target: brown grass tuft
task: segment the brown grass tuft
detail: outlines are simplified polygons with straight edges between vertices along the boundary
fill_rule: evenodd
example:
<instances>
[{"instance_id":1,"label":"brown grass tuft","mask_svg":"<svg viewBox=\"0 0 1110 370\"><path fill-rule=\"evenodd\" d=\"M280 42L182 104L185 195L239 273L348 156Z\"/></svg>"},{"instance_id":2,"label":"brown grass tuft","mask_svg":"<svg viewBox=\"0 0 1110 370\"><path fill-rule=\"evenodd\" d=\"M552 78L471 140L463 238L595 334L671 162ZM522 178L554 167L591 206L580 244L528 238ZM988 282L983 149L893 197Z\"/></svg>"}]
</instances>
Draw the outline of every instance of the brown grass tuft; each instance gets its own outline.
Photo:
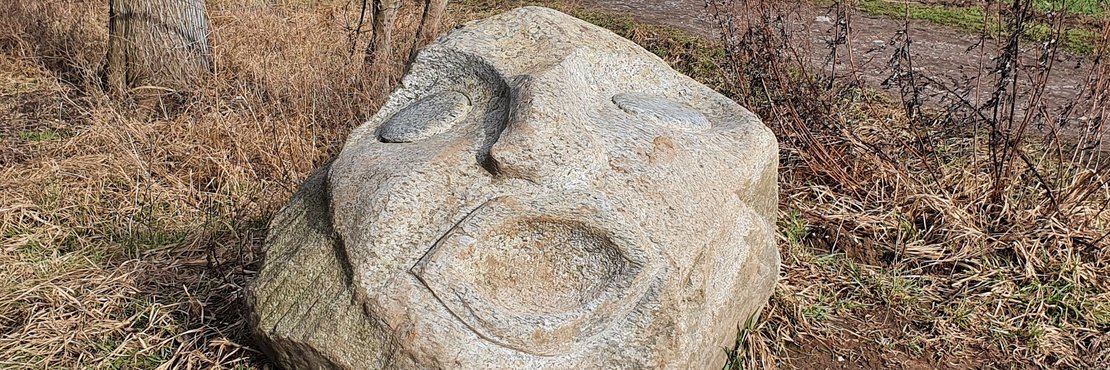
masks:
<instances>
[{"instance_id":1,"label":"brown grass tuft","mask_svg":"<svg viewBox=\"0 0 1110 370\"><path fill-rule=\"evenodd\" d=\"M99 88L98 79L107 38L103 4L96 2L45 2L16 0L13 15L0 20L0 115L4 120L0 134L0 266L0 367L59 368L194 368L254 366L264 363L243 326L239 295L251 275L268 219L312 169L334 154L348 130L374 111L399 75L399 65L369 77L361 72L361 55L351 53L353 43L366 42L348 29L352 15L346 3L280 4L249 1L223 1L209 4L216 71L204 85L149 101L110 98ZM402 41L411 43L412 14L401 18Z\"/></svg>"}]
</instances>

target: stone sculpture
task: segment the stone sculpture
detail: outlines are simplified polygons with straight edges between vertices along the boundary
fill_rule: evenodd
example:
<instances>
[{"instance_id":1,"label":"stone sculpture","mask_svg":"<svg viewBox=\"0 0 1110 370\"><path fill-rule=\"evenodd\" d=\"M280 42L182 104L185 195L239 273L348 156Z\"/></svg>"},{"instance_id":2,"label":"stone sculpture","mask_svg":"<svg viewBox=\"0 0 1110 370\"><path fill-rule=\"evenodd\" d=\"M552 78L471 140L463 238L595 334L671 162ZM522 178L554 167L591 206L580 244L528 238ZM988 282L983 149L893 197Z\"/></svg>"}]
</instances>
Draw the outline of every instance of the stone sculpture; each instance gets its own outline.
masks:
<instances>
[{"instance_id":1,"label":"stone sculpture","mask_svg":"<svg viewBox=\"0 0 1110 370\"><path fill-rule=\"evenodd\" d=\"M774 236L777 195L777 144L772 134L754 115L727 98L672 70L661 59L613 33L548 8L526 7L465 25L421 50L399 88L371 120L353 131L336 160L315 173L272 222L262 269L247 296L257 336L277 364L290 368L513 368L720 368L735 340L738 328L766 302L777 279L779 259Z\"/></svg>"}]
</instances>

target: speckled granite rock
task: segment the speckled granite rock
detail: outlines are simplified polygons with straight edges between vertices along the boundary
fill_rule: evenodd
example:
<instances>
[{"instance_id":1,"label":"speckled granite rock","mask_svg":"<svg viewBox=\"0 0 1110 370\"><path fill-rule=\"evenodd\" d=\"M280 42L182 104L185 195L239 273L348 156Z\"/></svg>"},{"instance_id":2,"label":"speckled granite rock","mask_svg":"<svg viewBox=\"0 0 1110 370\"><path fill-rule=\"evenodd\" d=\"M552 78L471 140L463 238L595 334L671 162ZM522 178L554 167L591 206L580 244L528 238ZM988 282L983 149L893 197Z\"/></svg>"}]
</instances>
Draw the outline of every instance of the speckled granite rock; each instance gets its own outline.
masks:
<instances>
[{"instance_id":1,"label":"speckled granite rock","mask_svg":"<svg viewBox=\"0 0 1110 370\"><path fill-rule=\"evenodd\" d=\"M777 197L777 144L772 134L754 115L723 96L677 72L649 52L605 30L548 8L526 7L466 25L423 49L400 86L371 120L353 131L338 158L312 176L272 223L262 270L247 295L257 335L276 363L289 368L720 368L742 322L766 303L776 281L780 262L774 238Z\"/></svg>"}]
</instances>

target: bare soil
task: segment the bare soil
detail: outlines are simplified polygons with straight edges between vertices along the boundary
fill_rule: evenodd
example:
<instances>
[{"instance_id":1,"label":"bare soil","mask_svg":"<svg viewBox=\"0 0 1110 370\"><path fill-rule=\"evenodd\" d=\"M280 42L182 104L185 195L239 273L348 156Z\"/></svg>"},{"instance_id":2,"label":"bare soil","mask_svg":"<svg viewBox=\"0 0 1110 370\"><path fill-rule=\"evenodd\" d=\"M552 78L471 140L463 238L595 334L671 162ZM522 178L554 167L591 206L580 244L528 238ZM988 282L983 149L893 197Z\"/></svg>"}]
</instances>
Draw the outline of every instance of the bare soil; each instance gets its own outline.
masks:
<instances>
[{"instance_id":1,"label":"bare soil","mask_svg":"<svg viewBox=\"0 0 1110 370\"><path fill-rule=\"evenodd\" d=\"M778 364L783 368L834 370L867 369L925 370L940 369L991 369L993 364L1001 364L1004 360L996 358L988 351L971 349L972 353L978 352L976 356L956 356L946 353L938 353L933 346L926 345L906 332L907 326L912 324L891 313L872 308L836 324L843 327L856 329L845 333L834 342L824 339L801 340L795 345L788 345Z\"/></svg>"},{"instance_id":2,"label":"bare soil","mask_svg":"<svg viewBox=\"0 0 1110 370\"><path fill-rule=\"evenodd\" d=\"M988 59L1004 46L1000 40L982 39L980 35L923 21L909 21L871 16L855 11L848 12L851 27L848 42L850 49L840 45L837 52L835 69L829 65L830 51L828 45L836 36L836 17L833 10L802 2L795 5L796 19L802 23L793 26L809 35L798 49L809 54L801 56L826 72L833 72L838 76L858 77L867 87L878 89L897 95L896 87L882 84L893 74L890 62L896 50L892 39L905 28L908 32L913 71L937 81L929 91L924 91L923 104L928 107L939 108L947 107L953 99L963 99L976 106L981 106L991 97L987 94L995 80L989 73L995 62ZM706 11L704 0L581 0L581 4L607 11L631 15L641 21L673 27L695 35L715 39L720 37L720 29ZM1089 76L1085 67L1086 57L1060 51L1053 60L1054 65L1042 96L1043 106L1051 110L1073 102L1083 105L1082 91ZM1031 88L1033 76L1028 72L1036 70L1040 55L1039 44L1024 43L1021 52L1021 61L1027 72L1018 77L1020 93ZM1026 106L1018 106L1019 113Z\"/></svg>"}]
</instances>

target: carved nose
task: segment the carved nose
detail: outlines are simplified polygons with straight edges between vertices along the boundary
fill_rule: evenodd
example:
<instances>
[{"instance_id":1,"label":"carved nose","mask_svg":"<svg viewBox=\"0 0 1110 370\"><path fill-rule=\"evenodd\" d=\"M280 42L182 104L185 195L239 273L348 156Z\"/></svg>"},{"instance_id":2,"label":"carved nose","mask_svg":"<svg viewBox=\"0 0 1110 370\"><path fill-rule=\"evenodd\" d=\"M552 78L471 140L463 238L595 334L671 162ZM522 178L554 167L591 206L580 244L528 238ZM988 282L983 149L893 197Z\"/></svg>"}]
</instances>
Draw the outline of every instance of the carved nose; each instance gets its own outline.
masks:
<instances>
[{"instance_id":1,"label":"carved nose","mask_svg":"<svg viewBox=\"0 0 1110 370\"><path fill-rule=\"evenodd\" d=\"M572 92L550 86L535 90L532 84L541 83L528 78L517 78L510 101L510 112L506 126L490 149L490 156L498 175L526 179L537 183L573 185L587 179L590 174L600 169L608 160L607 153L600 140L593 134L593 122L588 115L588 105L576 100ZM553 94L535 95L532 91L557 91Z\"/></svg>"}]
</instances>

